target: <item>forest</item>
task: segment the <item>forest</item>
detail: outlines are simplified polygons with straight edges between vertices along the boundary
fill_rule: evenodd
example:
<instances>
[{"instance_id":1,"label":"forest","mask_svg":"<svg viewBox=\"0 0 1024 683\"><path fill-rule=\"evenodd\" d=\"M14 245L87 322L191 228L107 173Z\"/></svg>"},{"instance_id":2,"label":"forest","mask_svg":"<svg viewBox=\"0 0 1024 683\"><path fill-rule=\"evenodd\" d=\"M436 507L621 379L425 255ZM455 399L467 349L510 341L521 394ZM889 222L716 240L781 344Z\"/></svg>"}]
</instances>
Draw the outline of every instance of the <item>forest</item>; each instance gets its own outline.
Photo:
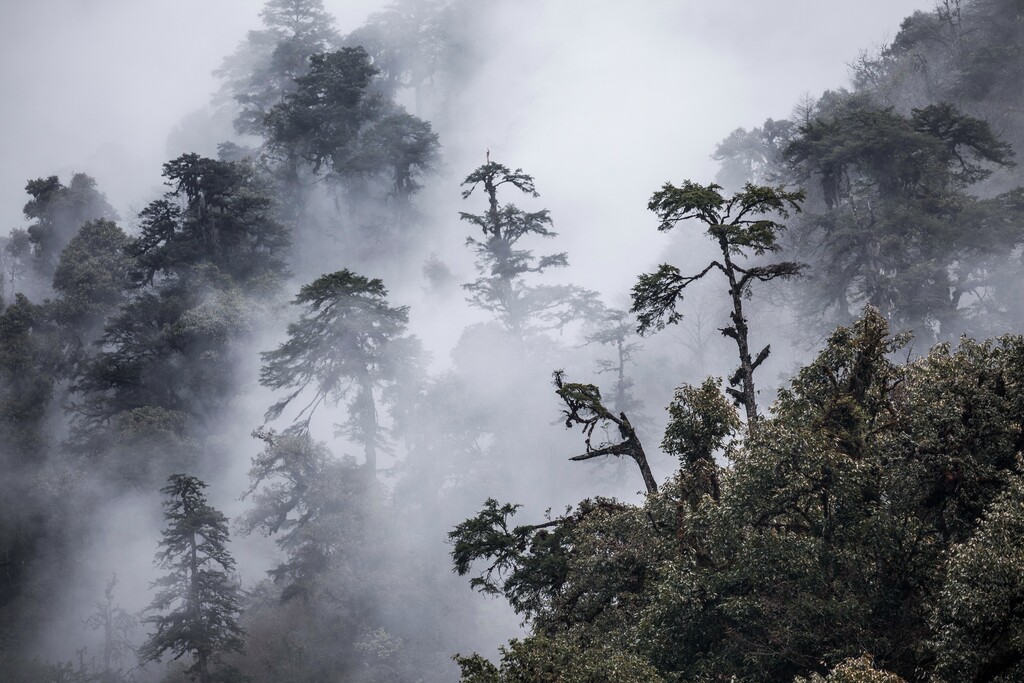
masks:
<instances>
[{"instance_id":1,"label":"forest","mask_svg":"<svg viewBox=\"0 0 1024 683\"><path fill-rule=\"evenodd\" d=\"M659 176L616 163L611 142L594 139L595 155L536 170L515 157L508 129L468 120L516 78L493 67L494 31L517 31L530 20L473 0L393 0L345 26L323 0L261 0L241 41L223 37L214 94L174 129L146 132L169 142L158 171L162 188L125 201L85 167L24 178L20 222L0 237L0 680L18 683L391 683L726 683L1008 683L1024 680L1024 175L1024 0L941 0L904 17L881 44L863 46L845 81L794 99L785 119L744 110L745 125L695 151L663 144L656 175L685 155L707 157L706 176ZM650 176L637 220L610 238L583 204ZM636 81L682 92L689 108L718 96L653 65ZM645 114L622 94L600 98L631 141ZM586 196L558 199L556 172L603 179ZM525 73L550 55L514 54ZM541 88L517 106L541 107ZM587 251L582 269L567 244Z\"/></svg>"}]
</instances>

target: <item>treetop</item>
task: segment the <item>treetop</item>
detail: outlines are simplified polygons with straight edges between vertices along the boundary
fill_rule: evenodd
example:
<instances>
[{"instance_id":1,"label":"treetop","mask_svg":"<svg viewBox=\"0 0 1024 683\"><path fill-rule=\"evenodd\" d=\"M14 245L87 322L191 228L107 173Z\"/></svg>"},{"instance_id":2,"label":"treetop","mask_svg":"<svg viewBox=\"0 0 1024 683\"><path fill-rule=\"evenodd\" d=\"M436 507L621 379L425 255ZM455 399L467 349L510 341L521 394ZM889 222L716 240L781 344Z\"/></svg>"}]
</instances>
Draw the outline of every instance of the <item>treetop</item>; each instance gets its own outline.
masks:
<instances>
[{"instance_id":1,"label":"treetop","mask_svg":"<svg viewBox=\"0 0 1024 683\"><path fill-rule=\"evenodd\" d=\"M483 183L487 189L492 190L504 184L510 184L529 196L539 197L539 193L536 191L533 177L523 172L520 167L513 171L501 164L490 161L488 156L488 161L469 174L463 182L462 186L470 186L462 192L463 199L468 198L479 184Z\"/></svg>"}]
</instances>

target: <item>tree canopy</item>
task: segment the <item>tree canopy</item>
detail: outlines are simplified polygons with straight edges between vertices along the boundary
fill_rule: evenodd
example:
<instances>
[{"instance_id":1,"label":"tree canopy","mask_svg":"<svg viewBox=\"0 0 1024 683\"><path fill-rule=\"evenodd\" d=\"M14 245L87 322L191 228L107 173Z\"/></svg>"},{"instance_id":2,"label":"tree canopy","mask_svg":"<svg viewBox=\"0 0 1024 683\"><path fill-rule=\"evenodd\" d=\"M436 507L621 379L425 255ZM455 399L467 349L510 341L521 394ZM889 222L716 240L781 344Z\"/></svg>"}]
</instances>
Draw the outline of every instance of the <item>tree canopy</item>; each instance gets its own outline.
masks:
<instances>
[{"instance_id":1,"label":"tree canopy","mask_svg":"<svg viewBox=\"0 0 1024 683\"><path fill-rule=\"evenodd\" d=\"M468 574L479 560L484 568L474 585L503 595L530 621L530 634L504 648L499 667L476 657L460 658L464 681L523 681L523 671L545 671L589 681L594 661L621 661L637 672L615 680L795 680L848 680L839 672L877 672L862 680L1012 680L1021 674L1020 649L1010 644L1018 619L1005 608L1021 588L1019 558L1010 537L1020 521L1020 412L1024 342L1020 337L937 347L924 357L901 366L888 359L907 340L889 337L885 319L870 308L851 328L838 328L816 360L798 373L753 434L742 442L729 441L739 424L713 382L682 389L673 404L664 447L680 455L680 471L639 506L596 499L550 521L513 527L508 522L518 507L489 500L481 514L453 530L455 569Z\"/></svg>"}]
</instances>

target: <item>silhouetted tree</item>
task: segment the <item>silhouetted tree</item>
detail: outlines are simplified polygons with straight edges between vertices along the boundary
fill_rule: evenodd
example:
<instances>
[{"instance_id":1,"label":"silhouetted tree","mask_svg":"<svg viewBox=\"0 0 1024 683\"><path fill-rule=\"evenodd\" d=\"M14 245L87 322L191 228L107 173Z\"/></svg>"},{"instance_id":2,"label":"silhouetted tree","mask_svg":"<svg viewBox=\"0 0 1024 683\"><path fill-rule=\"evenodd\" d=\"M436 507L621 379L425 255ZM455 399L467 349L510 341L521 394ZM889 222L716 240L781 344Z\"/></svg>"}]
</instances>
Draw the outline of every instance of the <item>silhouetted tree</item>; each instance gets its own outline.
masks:
<instances>
[{"instance_id":1,"label":"silhouetted tree","mask_svg":"<svg viewBox=\"0 0 1024 683\"><path fill-rule=\"evenodd\" d=\"M651 471L641 442L625 413L620 411L617 416L605 407L602 401L600 390L593 384L565 383L562 371L556 371L553 376L557 393L565 405L563 413L567 430L579 425L585 437L586 453L570 458L574 461L582 461L609 455L620 457L624 455L634 460L639 468L648 494L657 493L658 487ZM607 442L594 446L592 440L595 429L599 427L604 429L613 424L622 440L617 443Z\"/></svg>"},{"instance_id":2,"label":"silhouetted tree","mask_svg":"<svg viewBox=\"0 0 1024 683\"><path fill-rule=\"evenodd\" d=\"M138 261L137 281L139 285L153 284L158 275L182 282L204 264L212 265L238 285L270 287L286 272L284 257L290 242L289 229L277 219L276 206L270 187L249 162L225 162L204 158L194 154L186 154L164 164L164 176L172 189L161 199L150 203L140 214L142 234L130 244L129 251Z\"/></svg>"},{"instance_id":3,"label":"silhouetted tree","mask_svg":"<svg viewBox=\"0 0 1024 683\"><path fill-rule=\"evenodd\" d=\"M344 173L362 127L379 117L387 101L370 90L370 83L377 72L365 50L359 47L348 47L335 51L311 56L309 73L296 79L296 90L288 95L266 115L267 147L287 165L294 165L298 160L307 163L316 175L323 169Z\"/></svg>"},{"instance_id":4,"label":"silhouetted tree","mask_svg":"<svg viewBox=\"0 0 1024 683\"><path fill-rule=\"evenodd\" d=\"M685 180L681 187L667 184L652 196L648 207L660 218L658 231L672 230L679 222L692 219L704 224L705 232L719 245L722 261L714 260L698 274L684 277L676 267L664 263L656 273L642 275L633 289L633 313L637 314L640 334L677 322L681 317L676 308L685 288L714 270L718 270L726 277L732 306L731 324L721 329L722 333L736 342L741 366L730 379L729 394L745 408L748 424L752 429L757 419L756 395L753 378L754 371L769 355L771 346L766 346L755 356L751 353L748 327L743 305L753 283L792 277L800 272L802 265L794 262L778 262L773 264L740 266L735 259L761 255L779 250L777 239L784 226L766 216L774 214L786 219L791 211L799 211L804 192L746 184L744 189L728 198L721 194L721 187L715 184L704 186Z\"/></svg>"},{"instance_id":5,"label":"silhouetted tree","mask_svg":"<svg viewBox=\"0 0 1024 683\"><path fill-rule=\"evenodd\" d=\"M513 171L503 165L491 161L486 162L463 180L463 199L468 199L478 187L482 187L488 203L486 213L480 214L460 213L461 219L479 228L483 235L483 240L467 237L467 243L477 254L476 268L480 276L476 281L463 285L470 293L469 302L475 306L494 313L509 331L520 336L532 328L560 327L572 320L586 314L595 304L594 293L571 285L527 285L523 277L529 273L540 274L552 268L568 267L566 252L537 257L529 250L517 248L521 239L536 236L552 239L557 234L550 229L552 222L547 209L527 213L513 204L499 205L498 190L507 185L531 197L538 197L533 178L519 169Z\"/></svg>"}]
</instances>

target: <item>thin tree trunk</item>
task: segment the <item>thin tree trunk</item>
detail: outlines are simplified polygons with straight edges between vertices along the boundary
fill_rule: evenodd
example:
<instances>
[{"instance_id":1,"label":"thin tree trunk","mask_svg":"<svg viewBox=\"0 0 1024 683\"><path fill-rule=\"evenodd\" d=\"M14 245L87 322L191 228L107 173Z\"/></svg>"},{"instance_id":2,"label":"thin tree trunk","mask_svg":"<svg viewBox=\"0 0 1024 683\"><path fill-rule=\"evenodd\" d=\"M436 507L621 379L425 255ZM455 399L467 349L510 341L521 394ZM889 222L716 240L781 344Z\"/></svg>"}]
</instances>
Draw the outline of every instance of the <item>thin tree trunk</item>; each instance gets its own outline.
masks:
<instances>
[{"instance_id":1,"label":"thin tree trunk","mask_svg":"<svg viewBox=\"0 0 1024 683\"><path fill-rule=\"evenodd\" d=\"M373 394L373 385L368 373L364 372L359 379L360 387L358 400L360 405L360 415L361 427L364 445L365 467L372 477L376 479L377 463L377 450L376 446L378 427L376 409Z\"/></svg>"},{"instance_id":2,"label":"thin tree trunk","mask_svg":"<svg viewBox=\"0 0 1024 683\"><path fill-rule=\"evenodd\" d=\"M190 592L189 596L194 635L202 630L201 625L202 616L200 608L200 599L196 534L192 533L189 538L190 550ZM200 679L200 683L210 683L206 649L199 645L196 649L198 662L197 662Z\"/></svg>"},{"instance_id":3,"label":"thin tree trunk","mask_svg":"<svg viewBox=\"0 0 1024 683\"><path fill-rule=\"evenodd\" d=\"M729 246L725 238L720 236L719 241L722 250L726 274L730 284L729 290L733 305L731 316L733 323L733 337L737 344L740 363L739 374L741 382L741 402L744 406L747 419L748 431L752 430L758 418L756 399L756 392L753 380L753 371L754 365L749 348L748 334L749 330L743 313L742 300L742 293L736 277L736 271L730 257Z\"/></svg>"}]
</instances>

